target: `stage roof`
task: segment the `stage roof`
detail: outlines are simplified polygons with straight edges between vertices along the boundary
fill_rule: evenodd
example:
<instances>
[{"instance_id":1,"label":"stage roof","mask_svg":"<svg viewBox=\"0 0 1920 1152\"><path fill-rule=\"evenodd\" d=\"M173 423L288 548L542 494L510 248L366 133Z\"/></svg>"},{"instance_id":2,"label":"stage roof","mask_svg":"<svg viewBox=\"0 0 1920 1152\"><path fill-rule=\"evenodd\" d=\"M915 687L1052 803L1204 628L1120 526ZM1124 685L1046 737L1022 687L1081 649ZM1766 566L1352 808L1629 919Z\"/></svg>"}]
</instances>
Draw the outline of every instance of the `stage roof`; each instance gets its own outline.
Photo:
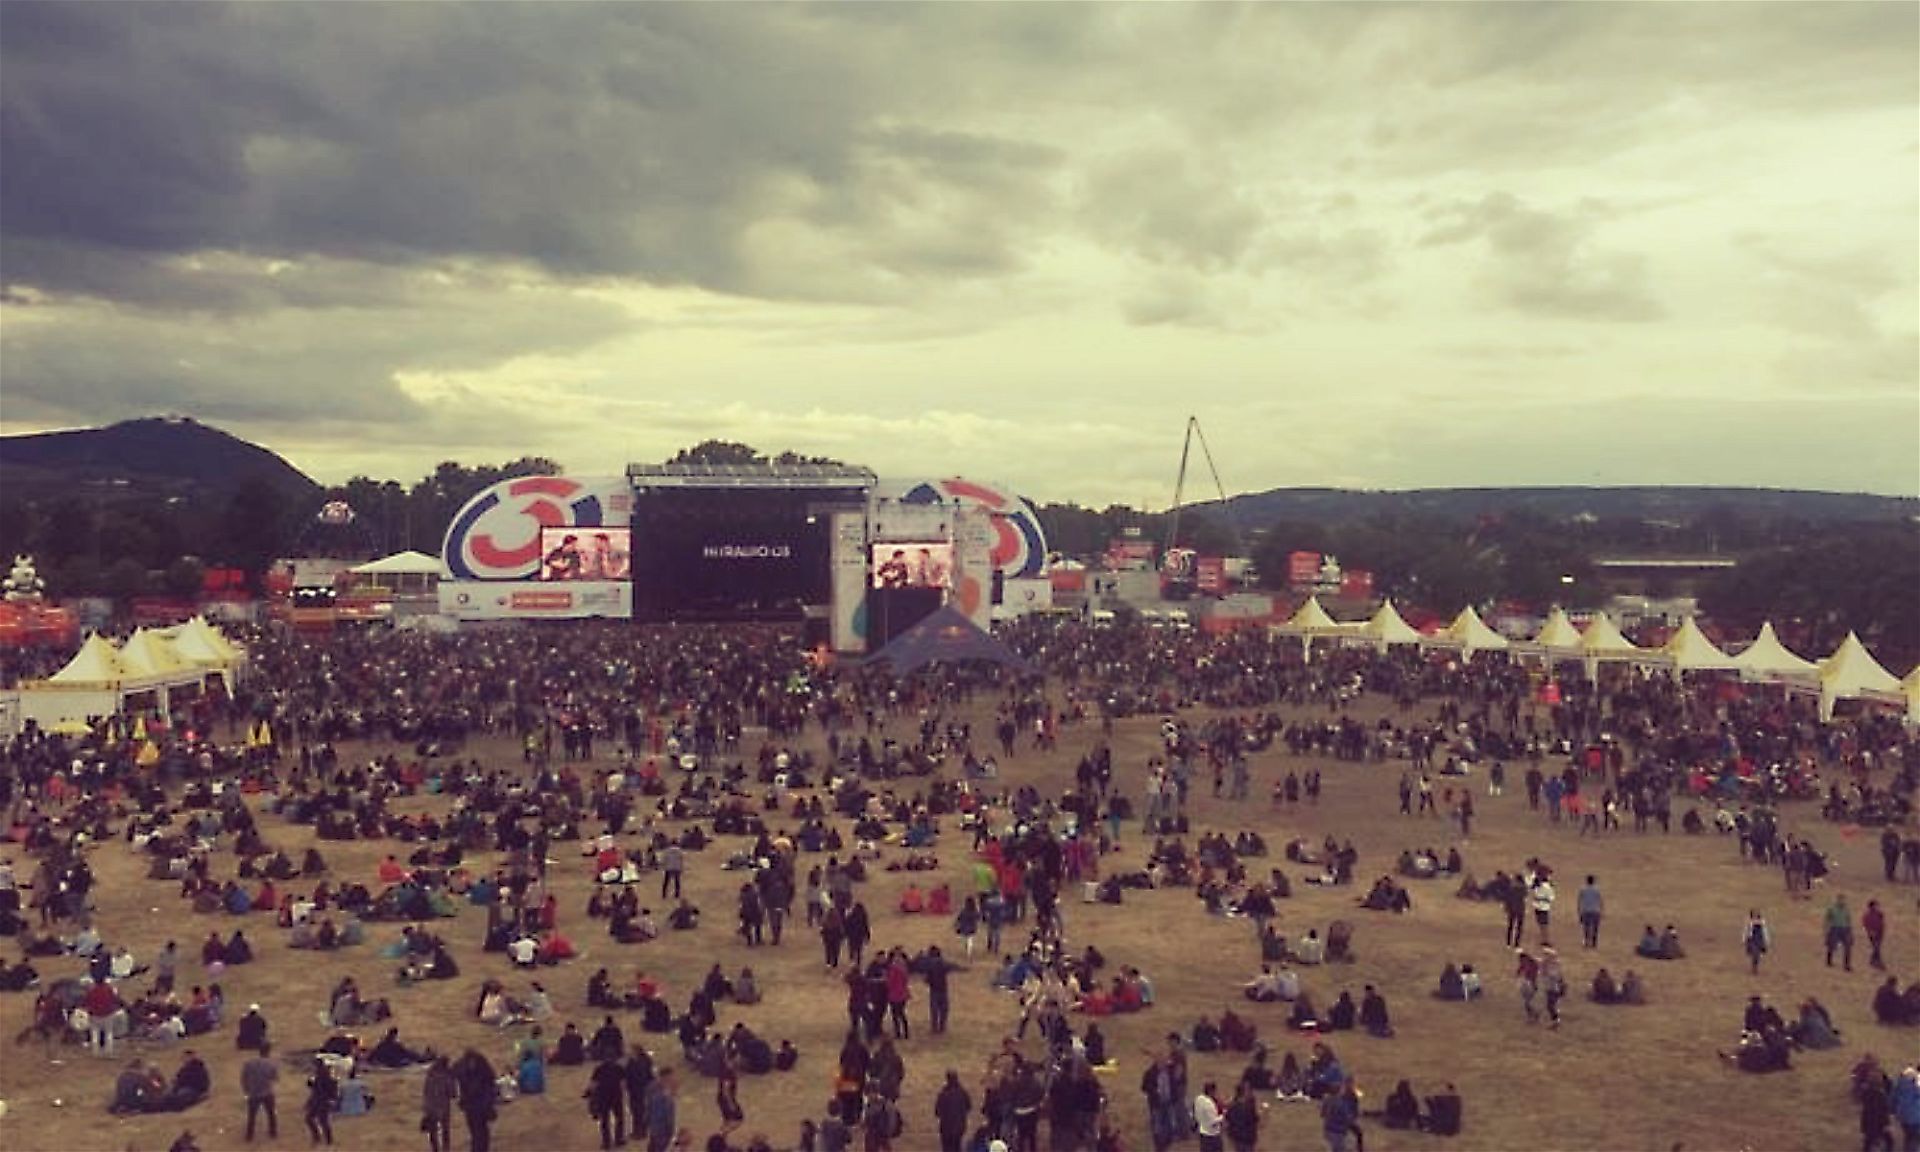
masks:
<instances>
[{"instance_id":1,"label":"stage roof","mask_svg":"<svg viewBox=\"0 0 1920 1152\"><path fill-rule=\"evenodd\" d=\"M840 465L792 464L731 465L677 464L635 464L628 467L627 476L636 488L661 489L772 489L796 490L851 489L865 490L877 483L878 475L866 468Z\"/></svg>"}]
</instances>

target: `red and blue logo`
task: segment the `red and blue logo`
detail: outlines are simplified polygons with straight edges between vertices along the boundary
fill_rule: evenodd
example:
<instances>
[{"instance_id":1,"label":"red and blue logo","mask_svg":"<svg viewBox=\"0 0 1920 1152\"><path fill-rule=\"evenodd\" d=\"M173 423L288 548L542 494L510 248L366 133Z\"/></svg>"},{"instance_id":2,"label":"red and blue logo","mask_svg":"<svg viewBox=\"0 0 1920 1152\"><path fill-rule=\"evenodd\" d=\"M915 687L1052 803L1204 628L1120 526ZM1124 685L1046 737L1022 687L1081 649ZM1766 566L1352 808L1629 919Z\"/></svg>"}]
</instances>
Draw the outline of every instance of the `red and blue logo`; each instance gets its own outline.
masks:
<instances>
[{"instance_id":1,"label":"red and blue logo","mask_svg":"<svg viewBox=\"0 0 1920 1152\"><path fill-rule=\"evenodd\" d=\"M507 480L488 488L468 502L451 523L443 547L443 558L455 578L474 580L516 580L532 578L538 572L541 555L541 531L550 528L603 526L605 508L599 494L582 482L564 477L540 476Z\"/></svg>"},{"instance_id":2,"label":"red and blue logo","mask_svg":"<svg viewBox=\"0 0 1920 1152\"><path fill-rule=\"evenodd\" d=\"M994 569L1007 578L1039 577L1045 571L1046 543L1036 509L1028 500L991 486L963 479L950 479L915 484L899 498L903 504L967 504L985 508L990 514L994 537L989 555Z\"/></svg>"}]
</instances>

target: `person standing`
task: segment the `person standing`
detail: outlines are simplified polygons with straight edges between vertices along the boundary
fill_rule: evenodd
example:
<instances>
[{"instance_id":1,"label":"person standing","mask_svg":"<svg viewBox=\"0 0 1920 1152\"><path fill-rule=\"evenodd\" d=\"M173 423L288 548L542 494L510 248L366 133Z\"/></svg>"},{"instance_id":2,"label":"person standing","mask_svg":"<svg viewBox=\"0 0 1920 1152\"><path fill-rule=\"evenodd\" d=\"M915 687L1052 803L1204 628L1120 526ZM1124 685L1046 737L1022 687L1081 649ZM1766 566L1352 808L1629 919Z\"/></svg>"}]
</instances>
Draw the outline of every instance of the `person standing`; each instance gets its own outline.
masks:
<instances>
[{"instance_id":1,"label":"person standing","mask_svg":"<svg viewBox=\"0 0 1920 1152\"><path fill-rule=\"evenodd\" d=\"M1234 1099L1228 1106L1224 1115L1224 1124L1227 1140L1234 1152L1256 1152L1258 1147L1261 1106L1250 1083L1243 1078L1237 1087Z\"/></svg>"},{"instance_id":2,"label":"person standing","mask_svg":"<svg viewBox=\"0 0 1920 1152\"><path fill-rule=\"evenodd\" d=\"M673 1142L677 1132L676 1080L674 1070L668 1068L660 1070L648 1090L645 1109L645 1119L648 1152L666 1152Z\"/></svg>"},{"instance_id":3,"label":"person standing","mask_svg":"<svg viewBox=\"0 0 1920 1152\"><path fill-rule=\"evenodd\" d=\"M678 900L682 894L682 881L685 861L683 849L677 844L671 844L661 853L661 861L663 870L660 896L663 901L668 897L670 888L673 897Z\"/></svg>"},{"instance_id":4,"label":"person standing","mask_svg":"<svg viewBox=\"0 0 1920 1152\"><path fill-rule=\"evenodd\" d=\"M636 1044L624 1067L625 1088L632 1131L637 1135L641 1128L644 1116L646 1095L655 1077L654 1064L650 1053L643 1047Z\"/></svg>"},{"instance_id":5,"label":"person standing","mask_svg":"<svg viewBox=\"0 0 1920 1152\"><path fill-rule=\"evenodd\" d=\"M1758 909L1751 909L1743 933L1743 945L1750 962L1750 973L1758 974L1762 958L1771 948L1771 934L1770 927Z\"/></svg>"},{"instance_id":6,"label":"person standing","mask_svg":"<svg viewBox=\"0 0 1920 1152\"><path fill-rule=\"evenodd\" d=\"M255 1056L242 1065L241 1082L247 1105L246 1141L250 1143L255 1139L256 1120L263 1110L267 1119L269 1140L277 1140L277 1118L274 1089L278 1076L278 1066L271 1058L271 1044L263 1043Z\"/></svg>"},{"instance_id":7,"label":"person standing","mask_svg":"<svg viewBox=\"0 0 1920 1152\"><path fill-rule=\"evenodd\" d=\"M1209 1081L1192 1101L1192 1117L1199 1142L1200 1152L1223 1152L1223 1140L1224 1118L1221 1109L1215 1097L1216 1083Z\"/></svg>"},{"instance_id":8,"label":"person standing","mask_svg":"<svg viewBox=\"0 0 1920 1152\"><path fill-rule=\"evenodd\" d=\"M1540 989L1544 997L1550 1030L1557 1030L1562 1022L1559 1005L1567 990L1565 974L1556 951L1549 946L1543 949L1539 980Z\"/></svg>"},{"instance_id":9,"label":"person standing","mask_svg":"<svg viewBox=\"0 0 1920 1152\"><path fill-rule=\"evenodd\" d=\"M470 1152L490 1152L490 1126L495 1118L498 1090L495 1073L490 1063L476 1050L469 1048L454 1067L458 1088L458 1100L469 1134Z\"/></svg>"},{"instance_id":10,"label":"person standing","mask_svg":"<svg viewBox=\"0 0 1920 1152\"><path fill-rule=\"evenodd\" d=\"M1527 892L1516 876L1505 888L1502 894L1502 902L1506 918L1505 943L1507 947L1518 948L1522 946Z\"/></svg>"},{"instance_id":11,"label":"person standing","mask_svg":"<svg viewBox=\"0 0 1920 1152\"><path fill-rule=\"evenodd\" d=\"M1320 1106L1323 1135L1329 1152L1347 1152L1348 1142L1356 1127L1358 1118L1358 1104L1351 1079L1323 1097Z\"/></svg>"},{"instance_id":12,"label":"person standing","mask_svg":"<svg viewBox=\"0 0 1920 1152\"><path fill-rule=\"evenodd\" d=\"M451 1133L451 1115L458 1088L449 1062L445 1056L437 1056L427 1071L422 1090L422 1127L429 1135L431 1152L452 1152Z\"/></svg>"},{"instance_id":13,"label":"person standing","mask_svg":"<svg viewBox=\"0 0 1920 1152\"><path fill-rule=\"evenodd\" d=\"M1861 923L1870 947L1869 965L1878 970L1884 969L1885 965L1882 956L1882 949L1886 928L1885 914L1876 900L1870 899L1861 919Z\"/></svg>"},{"instance_id":14,"label":"person standing","mask_svg":"<svg viewBox=\"0 0 1920 1152\"><path fill-rule=\"evenodd\" d=\"M588 1101L590 1117L599 1123L603 1151L626 1143L625 1070L616 1057L610 1056L596 1065L584 1095Z\"/></svg>"},{"instance_id":15,"label":"person standing","mask_svg":"<svg viewBox=\"0 0 1920 1152\"><path fill-rule=\"evenodd\" d=\"M1583 933L1584 947L1591 949L1597 948L1601 921L1604 908L1603 899L1594 875L1587 875L1585 884L1577 894L1577 909Z\"/></svg>"},{"instance_id":16,"label":"person standing","mask_svg":"<svg viewBox=\"0 0 1920 1152\"><path fill-rule=\"evenodd\" d=\"M339 1086L326 1062L316 1058L313 1067L313 1075L307 1080L309 1092L304 1111L304 1118L312 1142L333 1145L331 1116L339 1102L340 1095Z\"/></svg>"},{"instance_id":17,"label":"person standing","mask_svg":"<svg viewBox=\"0 0 1920 1152\"><path fill-rule=\"evenodd\" d=\"M957 1072L949 1069L945 1081L935 1100L935 1113L942 1152L958 1152L962 1149L972 1105L970 1096L962 1085Z\"/></svg>"},{"instance_id":18,"label":"person standing","mask_svg":"<svg viewBox=\"0 0 1920 1152\"><path fill-rule=\"evenodd\" d=\"M1844 971L1850 972L1853 941L1853 919L1844 894L1837 894L1825 913L1825 966L1832 967L1835 948L1842 950Z\"/></svg>"},{"instance_id":19,"label":"person standing","mask_svg":"<svg viewBox=\"0 0 1920 1152\"><path fill-rule=\"evenodd\" d=\"M1529 893L1540 942L1544 946L1550 944L1550 922L1551 912L1555 899L1555 893L1550 880L1545 875L1537 875L1532 882Z\"/></svg>"}]
</instances>

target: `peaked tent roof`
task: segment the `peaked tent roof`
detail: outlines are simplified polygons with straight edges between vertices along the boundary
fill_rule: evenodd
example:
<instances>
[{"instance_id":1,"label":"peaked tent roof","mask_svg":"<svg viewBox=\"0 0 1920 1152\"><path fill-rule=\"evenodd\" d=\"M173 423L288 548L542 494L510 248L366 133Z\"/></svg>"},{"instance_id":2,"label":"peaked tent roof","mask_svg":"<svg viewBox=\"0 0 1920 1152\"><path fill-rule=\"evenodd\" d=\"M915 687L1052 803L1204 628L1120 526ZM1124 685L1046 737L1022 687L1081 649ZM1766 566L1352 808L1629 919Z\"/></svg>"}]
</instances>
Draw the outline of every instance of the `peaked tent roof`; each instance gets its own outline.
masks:
<instances>
[{"instance_id":1,"label":"peaked tent roof","mask_svg":"<svg viewBox=\"0 0 1920 1152\"><path fill-rule=\"evenodd\" d=\"M1746 675L1759 676L1811 676L1817 674L1819 666L1787 649L1779 640L1772 624L1768 621L1764 623L1755 640L1744 650L1732 658L1732 665Z\"/></svg>"},{"instance_id":2,"label":"peaked tent roof","mask_svg":"<svg viewBox=\"0 0 1920 1152\"><path fill-rule=\"evenodd\" d=\"M196 615L181 626L182 630L192 633L200 638L214 651L230 661L238 659L244 655L243 650L227 639L224 633L210 623L202 616Z\"/></svg>"},{"instance_id":3,"label":"peaked tent roof","mask_svg":"<svg viewBox=\"0 0 1920 1152\"><path fill-rule=\"evenodd\" d=\"M1607 616L1599 614L1589 625L1580 638L1580 647L1587 655L1597 657L1626 657L1645 654L1646 650L1626 638Z\"/></svg>"},{"instance_id":4,"label":"peaked tent roof","mask_svg":"<svg viewBox=\"0 0 1920 1152\"><path fill-rule=\"evenodd\" d=\"M1823 695L1838 699L1851 698L1868 693L1895 697L1904 693L1901 683L1879 664L1854 633L1850 632L1835 653L1819 664Z\"/></svg>"},{"instance_id":5,"label":"peaked tent roof","mask_svg":"<svg viewBox=\"0 0 1920 1152\"><path fill-rule=\"evenodd\" d=\"M1552 651L1572 651L1581 649L1582 636L1562 609L1556 608L1551 612L1540 633L1531 642L1541 649Z\"/></svg>"},{"instance_id":6,"label":"peaked tent roof","mask_svg":"<svg viewBox=\"0 0 1920 1152\"><path fill-rule=\"evenodd\" d=\"M224 668L233 658L216 648L204 633L183 624L161 630L159 634L170 644L174 652L186 662L198 667L211 668Z\"/></svg>"},{"instance_id":7,"label":"peaked tent roof","mask_svg":"<svg viewBox=\"0 0 1920 1152\"><path fill-rule=\"evenodd\" d=\"M1464 607L1448 627L1440 635L1438 642L1460 646L1469 653L1480 650L1503 650L1509 648L1509 640L1486 625L1472 607Z\"/></svg>"},{"instance_id":8,"label":"peaked tent roof","mask_svg":"<svg viewBox=\"0 0 1920 1152\"><path fill-rule=\"evenodd\" d=\"M416 551L407 550L354 567L351 571L356 574L381 575L445 575L445 567L441 558Z\"/></svg>"},{"instance_id":9,"label":"peaked tent roof","mask_svg":"<svg viewBox=\"0 0 1920 1152\"><path fill-rule=\"evenodd\" d=\"M52 682L67 685L112 685L128 678L129 672L118 652L111 643L96 633L89 636L75 656L61 669L48 679Z\"/></svg>"},{"instance_id":10,"label":"peaked tent roof","mask_svg":"<svg viewBox=\"0 0 1920 1152\"><path fill-rule=\"evenodd\" d=\"M1278 630L1284 633L1303 635L1326 634L1337 634L1351 631L1350 627L1334 620L1319 603L1317 596L1311 596Z\"/></svg>"},{"instance_id":11,"label":"peaked tent roof","mask_svg":"<svg viewBox=\"0 0 1920 1152\"><path fill-rule=\"evenodd\" d=\"M1693 617L1687 617L1681 626L1669 639L1661 650L1672 662L1675 669L1680 671L1734 668L1734 660L1714 645L1699 628Z\"/></svg>"},{"instance_id":12,"label":"peaked tent roof","mask_svg":"<svg viewBox=\"0 0 1920 1152\"><path fill-rule=\"evenodd\" d=\"M166 640L157 633L146 629L138 629L121 647L120 656L132 678L148 680L171 680L183 682L191 678L194 670Z\"/></svg>"},{"instance_id":13,"label":"peaked tent roof","mask_svg":"<svg viewBox=\"0 0 1920 1152\"><path fill-rule=\"evenodd\" d=\"M1920 664L1916 666L1901 683L1907 699L1907 713L1906 722L1911 725L1920 725Z\"/></svg>"},{"instance_id":14,"label":"peaked tent roof","mask_svg":"<svg viewBox=\"0 0 1920 1152\"><path fill-rule=\"evenodd\" d=\"M1360 628L1361 634L1387 645L1420 643L1424 637L1404 621L1389 598L1382 605L1375 615Z\"/></svg>"},{"instance_id":15,"label":"peaked tent roof","mask_svg":"<svg viewBox=\"0 0 1920 1152\"><path fill-rule=\"evenodd\" d=\"M957 609L949 605L938 609L894 638L878 652L868 657L867 663L889 662L896 674L905 674L934 663L954 664L971 661L983 661L1030 672L1034 670L1030 663L1016 654L1001 641L976 625Z\"/></svg>"}]
</instances>

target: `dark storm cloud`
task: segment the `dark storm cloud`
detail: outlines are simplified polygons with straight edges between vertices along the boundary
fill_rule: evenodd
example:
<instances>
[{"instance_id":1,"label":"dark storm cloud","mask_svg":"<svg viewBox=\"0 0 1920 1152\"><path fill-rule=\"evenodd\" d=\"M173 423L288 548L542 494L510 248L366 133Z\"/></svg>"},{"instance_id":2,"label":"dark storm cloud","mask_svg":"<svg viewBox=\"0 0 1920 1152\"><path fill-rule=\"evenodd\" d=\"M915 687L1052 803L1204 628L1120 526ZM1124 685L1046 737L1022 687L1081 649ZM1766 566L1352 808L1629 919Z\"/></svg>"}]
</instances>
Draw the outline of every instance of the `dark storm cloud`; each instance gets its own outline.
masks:
<instances>
[{"instance_id":1,"label":"dark storm cloud","mask_svg":"<svg viewBox=\"0 0 1920 1152\"><path fill-rule=\"evenodd\" d=\"M843 47L803 11L761 9L752 20L689 6L365 5L343 10L313 6L3 5L0 110L6 164L0 172L0 224L10 241L7 282L111 294L98 252L161 255L229 248L269 257L319 254L393 264L461 256L529 261L561 275L626 277L748 294L794 295L798 286L754 263L744 237L786 183L809 190L799 215L818 228L843 231L850 254L910 272L923 260L934 273L999 271L1015 265L1016 230L972 227L985 199L1009 209L1040 192L1030 175L1057 159L1050 149L973 134L879 125L887 101L872 61ZM928 229L855 233L918 196L954 202Z\"/></svg>"}]
</instances>

